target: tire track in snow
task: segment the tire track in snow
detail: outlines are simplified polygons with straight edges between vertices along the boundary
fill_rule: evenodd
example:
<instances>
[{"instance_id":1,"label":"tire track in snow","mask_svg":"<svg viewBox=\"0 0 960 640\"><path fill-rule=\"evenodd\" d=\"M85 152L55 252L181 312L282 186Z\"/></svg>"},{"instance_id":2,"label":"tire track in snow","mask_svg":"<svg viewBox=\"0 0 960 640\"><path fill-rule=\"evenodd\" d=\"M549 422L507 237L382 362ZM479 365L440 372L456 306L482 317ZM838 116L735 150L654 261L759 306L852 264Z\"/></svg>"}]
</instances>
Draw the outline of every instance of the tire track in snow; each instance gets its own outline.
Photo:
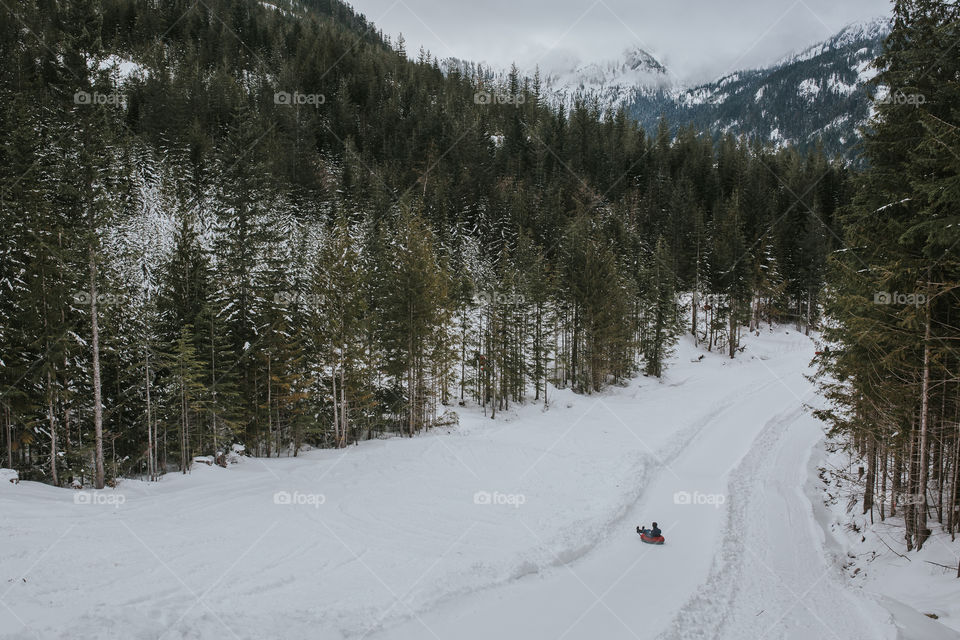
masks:
<instances>
[{"instance_id":1,"label":"tire track in snow","mask_svg":"<svg viewBox=\"0 0 960 640\"><path fill-rule=\"evenodd\" d=\"M709 577L674 619L664 636L667 640L774 638L807 640L811 637L875 640L896 635L886 615L872 602L849 593L837 579L839 570L828 554L826 561L809 502L803 490L810 451L809 432L819 425L805 426L802 421L809 418L801 406L771 418L731 476L728 489L729 503L722 541Z\"/></svg>"},{"instance_id":2,"label":"tire track in snow","mask_svg":"<svg viewBox=\"0 0 960 640\"><path fill-rule=\"evenodd\" d=\"M417 603L404 603L403 611L380 621L372 631L367 627L358 632L342 629L347 637L363 634L368 640L372 640L379 633L407 624L415 623L423 615L456 601L484 594L491 595L497 590L544 573L546 569L562 569L588 557L594 551L622 535L625 520L644 497L648 489L660 473L672 473L669 469L705 431L726 419L729 412L740 407L750 399L781 383L779 379L770 379L769 370L761 370L753 377L737 386L751 388L747 393L732 393L725 399L699 414L693 422L679 431L653 453L643 453L640 465L629 478L635 479L634 488L611 517L599 523L595 521L574 523L565 527L560 537L547 541L529 557L516 565L512 574L479 587L456 589ZM552 548L559 541L558 548Z\"/></svg>"}]
</instances>

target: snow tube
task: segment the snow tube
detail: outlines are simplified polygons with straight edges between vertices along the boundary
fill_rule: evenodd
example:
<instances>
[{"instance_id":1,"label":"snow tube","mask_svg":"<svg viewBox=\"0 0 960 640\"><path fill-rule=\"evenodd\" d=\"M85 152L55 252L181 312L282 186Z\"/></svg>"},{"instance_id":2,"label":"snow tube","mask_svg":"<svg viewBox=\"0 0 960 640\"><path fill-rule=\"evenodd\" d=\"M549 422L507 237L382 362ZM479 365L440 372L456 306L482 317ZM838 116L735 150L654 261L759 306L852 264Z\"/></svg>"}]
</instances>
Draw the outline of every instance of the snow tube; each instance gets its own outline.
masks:
<instances>
[{"instance_id":1,"label":"snow tube","mask_svg":"<svg viewBox=\"0 0 960 640\"><path fill-rule=\"evenodd\" d=\"M640 535L642 541L649 544L663 545L665 540L663 536L659 536L653 537L648 535L642 532Z\"/></svg>"}]
</instances>

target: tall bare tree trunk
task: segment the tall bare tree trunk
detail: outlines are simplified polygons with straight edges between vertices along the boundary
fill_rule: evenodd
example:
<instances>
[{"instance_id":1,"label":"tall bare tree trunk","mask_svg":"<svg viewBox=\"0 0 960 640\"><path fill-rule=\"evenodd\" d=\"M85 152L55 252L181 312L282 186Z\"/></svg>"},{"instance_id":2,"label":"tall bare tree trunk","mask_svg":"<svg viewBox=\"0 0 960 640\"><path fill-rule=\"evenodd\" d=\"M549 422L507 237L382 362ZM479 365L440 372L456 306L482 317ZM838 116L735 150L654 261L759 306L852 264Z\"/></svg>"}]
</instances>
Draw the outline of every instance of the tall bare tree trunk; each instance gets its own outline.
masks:
<instances>
[{"instance_id":1,"label":"tall bare tree trunk","mask_svg":"<svg viewBox=\"0 0 960 640\"><path fill-rule=\"evenodd\" d=\"M736 335L737 331L735 307L731 303L730 308L729 322L728 343L728 348L729 358L732 359L735 357L736 346Z\"/></svg>"},{"instance_id":2,"label":"tall bare tree trunk","mask_svg":"<svg viewBox=\"0 0 960 640\"><path fill-rule=\"evenodd\" d=\"M341 446L346 446L348 438L349 428L347 412L347 405L345 391L345 368L344 363L341 363L341 379L340 390L341 400L340 404L341 412L342 439Z\"/></svg>"},{"instance_id":3,"label":"tall bare tree trunk","mask_svg":"<svg viewBox=\"0 0 960 640\"><path fill-rule=\"evenodd\" d=\"M65 455L69 456L71 451L71 434L70 430L71 426L70 415L70 410L67 402L65 400L62 404L63 414L63 422L64 446ZM64 370L66 370L66 360L65 358L64 366Z\"/></svg>"},{"instance_id":4,"label":"tall bare tree trunk","mask_svg":"<svg viewBox=\"0 0 960 640\"><path fill-rule=\"evenodd\" d=\"M894 460L894 470L892 476L891 504L890 513L890 517L896 517L897 507L899 495L902 489L902 447L895 447Z\"/></svg>"},{"instance_id":5,"label":"tall bare tree trunk","mask_svg":"<svg viewBox=\"0 0 960 640\"><path fill-rule=\"evenodd\" d=\"M952 470L949 489L950 497L948 520L948 529L951 535L951 541L955 540L955 534L957 526L956 515L958 504L958 481L960 481L960 432L955 437L955 442L953 452ZM960 423L958 423L958 430L960 430Z\"/></svg>"},{"instance_id":6,"label":"tall bare tree trunk","mask_svg":"<svg viewBox=\"0 0 960 640\"><path fill-rule=\"evenodd\" d=\"M881 453L881 460L882 460L880 473L881 477L881 481L880 494L881 498L879 508L881 522L885 520L886 515L885 508L886 510L885 504L887 496L887 482L888 460L888 450L886 442L886 438L884 440Z\"/></svg>"},{"instance_id":7,"label":"tall bare tree trunk","mask_svg":"<svg viewBox=\"0 0 960 640\"><path fill-rule=\"evenodd\" d=\"M460 401L463 402L465 398L465 379L466 357L466 348L467 326L466 308L464 307L463 312L461 315L461 364L460 391Z\"/></svg>"},{"instance_id":8,"label":"tall bare tree trunk","mask_svg":"<svg viewBox=\"0 0 960 640\"><path fill-rule=\"evenodd\" d=\"M543 344L541 338L541 348L543 351L543 395L544 409L548 408L548 374L549 368L547 347ZM556 353L555 355L555 361L556 359Z\"/></svg>"},{"instance_id":9,"label":"tall bare tree trunk","mask_svg":"<svg viewBox=\"0 0 960 640\"><path fill-rule=\"evenodd\" d=\"M926 538L927 502L928 429L929 397L930 367L930 303L928 294L926 302L926 319L924 343L924 358L921 400L920 431L919 472L918 492L920 496L919 503L916 514L917 550L921 549Z\"/></svg>"},{"instance_id":10,"label":"tall bare tree trunk","mask_svg":"<svg viewBox=\"0 0 960 640\"><path fill-rule=\"evenodd\" d=\"M147 351L145 359L145 382L146 404L146 416L148 436L148 445L147 456L148 474L150 481L156 481L156 472L154 456L155 447L151 417L152 412L150 378L149 351Z\"/></svg>"},{"instance_id":11,"label":"tall bare tree trunk","mask_svg":"<svg viewBox=\"0 0 960 640\"><path fill-rule=\"evenodd\" d=\"M695 346L698 346L698 332L697 328L698 322L698 303L699 275L700 253L699 239L698 238L697 251L697 255L695 273L695 279L692 300L692 309L691 332L694 337Z\"/></svg>"},{"instance_id":12,"label":"tall bare tree trunk","mask_svg":"<svg viewBox=\"0 0 960 640\"><path fill-rule=\"evenodd\" d=\"M871 521L873 516L872 513L874 502L874 491L876 480L876 438L871 434L867 436L867 456L868 460L863 501L863 513L866 514L868 510L871 512Z\"/></svg>"},{"instance_id":13,"label":"tall bare tree trunk","mask_svg":"<svg viewBox=\"0 0 960 640\"><path fill-rule=\"evenodd\" d=\"M916 518L917 504L917 476L916 472L917 444L918 437L914 416L911 420L910 431L910 442L908 450L907 467L907 489L908 499L904 505L905 538L907 550L912 551L914 546L917 517Z\"/></svg>"},{"instance_id":14,"label":"tall bare tree trunk","mask_svg":"<svg viewBox=\"0 0 960 640\"><path fill-rule=\"evenodd\" d=\"M186 445L187 423L187 414L186 383L184 373L183 364L181 363L181 433L180 443L181 449L180 455L181 463L181 472L186 475L188 467L186 457L187 448Z\"/></svg>"},{"instance_id":15,"label":"tall bare tree trunk","mask_svg":"<svg viewBox=\"0 0 960 640\"><path fill-rule=\"evenodd\" d=\"M708 305L710 307L709 312L707 320L708 324L708 351L712 351L713 346L715 346L714 316L714 307L716 306L713 302Z\"/></svg>"},{"instance_id":16,"label":"tall bare tree trunk","mask_svg":"<svg viewBox=\"0 0 960 640\"><path fill-rule=\"evenodd\" d=\"M337 391L337 379L335 367L331 372L331 387L334 439L335 446L339 447L340 438L339 417Z\"/></svg>"},{"instance_id":17,"label":"tall bare tree trunk","mask_svg":"<svg viewBox=\"0 0 960 640\"><path fill-rule=\"evenodd\" d=\"M936 491L937 495L935 507L938 523L943 525L943 503L944 475L943 471L944 457L944 450L942 438L934 438L932 444L932 456L934 460L934 480L936 484Z\"/></svg>"},{"instance_id":18,"label":"tall bare tree trunk","mask_svg":"<svg viewBox=\"0 0 960 640\"><path fill-rule=\"evenodd\" d=\"M284 432L283 431L283 424L281 410L282 396L277 400L275 414L275 422L276 426L275 430L276 434L275 445L276 456L279 457L282 449ZM277 391L282 393L282 386Z\"/></svg>"},{"instance_id":19,"label":"tall bare tree trunk","mask_svg":"<svg viewBox=\"0 0 960 640\"><path fill-rule=\"evenodd\" d=\"M89 249L89 274L90 296L92 364L95 441L95 477L94 486L98 489L104 488L105 484L103 449L103 419L99 343L97 274L96 251L92 240Z\"/></svg>"},{"instance_id":20,"label":"tall bare tree trunk","mask_svg":"<svg viewBox=\"0 0 960 640\"><path fill-rule=\"evenodd\" d=\"M13 469L12 446L12 424L10 408L9 404L5 403L3 404L4 412L5 431L6 437L7 459L7 467Z\"/></svg>"},{"instance_id":21,"label":"tall bare tree trunk","mask_svg":"<svg viewBox=\"0 0 960 640\"><path fill-rule=\"evenodd\" d=\"M54 485L59 486L57 471L56 461L58 453L57 450L57 441L56 422L54 414L53 387L50 370L47 371L48 400L48 417L51 445L50 464L51 478Z\"/></svg>"},{"instance_id":22,"label":"tall bare tree trunk","mask_svg":"<svg viewBox=\"0 0 960 640\"><path fill-rule=\"evenodd\" d=\"M49 436L51 441L50 464L51 478L54 485L59 485L56 466L57 449L56 428L54 409L54 393L51 373L48 367L46 374ZM44 334L49 337L49 326L45 271L41 271L41 283L43 299L43 320ZM47 343L47 348L48 354L50 349L49 343Z\"/></svg>"},{"instance_id":23,"label":"tall bare tree trunk","mask_svg":"<svg viewBox=\"0 0 960 640\"><path fill-rule=\"evenodd\" d=\"M414 433L415 422L416 418L416 402L417 388L416 373L417 360L414 353L415 341L413 333L415 324L413 314L413 306L411 302L408 306L409 317L408 315L410 331L408 335L408 352L407 357L408 379L408 435L412 437Z\"/></svg>"},{"instance_id":24,"label":"tall bare tree trunk","mask_svg":"<svg viewBox=\"0 0 960 640\"><path fill-rule=\"evenodd\" d=\"M268 433L266 439L267 446L266 457L270 458L270 450L272 445L273 431L272 394L272 367L271 362L272 358L268 352L267 357L267 377L266 381L267 387L267 406L268 428Z\"/></svg>"},{"instance_id":25,"label":"tall bare tree trunk","mask_svg":"<svg viewBox=\"0 0 960 640\"><path fill-rule=\"evenodd\" d=\"M569 330L570 350L570 372L569 376L570 382L570 388L575 392L579 392L582 388L579 381L581 377L581 372L584 367L582 360L583 343L582 342L582 330L580 322L580 312L575 305L572 311L572 323Z\"/></svg>"},{"instance_id":26,"label":"tall bare tree trunk","mask_svg":"<svg viewBox=\"0 0 960 640\"><path fill-rule=\"evenodd\" d=\"M216 364L216 358L215 339L213 329L213 323L211 320L210 327L211 382L212 392L212 425L211 427L213 440L214 451L215 457L219 450L219 445L217 421L217 395Z\"/></svg>"}]
</instances>

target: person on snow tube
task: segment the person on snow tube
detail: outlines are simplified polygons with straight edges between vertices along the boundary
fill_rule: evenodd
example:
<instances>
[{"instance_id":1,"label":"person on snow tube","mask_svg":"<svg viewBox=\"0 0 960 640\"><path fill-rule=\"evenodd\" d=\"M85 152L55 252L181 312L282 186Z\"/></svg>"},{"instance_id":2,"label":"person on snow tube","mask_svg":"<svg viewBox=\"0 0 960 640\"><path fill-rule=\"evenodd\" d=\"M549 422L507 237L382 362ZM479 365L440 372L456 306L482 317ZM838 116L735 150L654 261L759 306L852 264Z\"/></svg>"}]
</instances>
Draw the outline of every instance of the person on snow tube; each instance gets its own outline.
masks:
<instances>
[{"instance_id":1,"label":"person on snow tube","mask_svg":"<svg viewBox=\"0 0 960 640\"><path fill-rule=\"evenodd\" d=\"M653 522L651 529L642 528L638 526L637 529L637 533L645 535L652 538L660 537L662 533L658 526L656 522Z\"/></svg>"}]
</instances>

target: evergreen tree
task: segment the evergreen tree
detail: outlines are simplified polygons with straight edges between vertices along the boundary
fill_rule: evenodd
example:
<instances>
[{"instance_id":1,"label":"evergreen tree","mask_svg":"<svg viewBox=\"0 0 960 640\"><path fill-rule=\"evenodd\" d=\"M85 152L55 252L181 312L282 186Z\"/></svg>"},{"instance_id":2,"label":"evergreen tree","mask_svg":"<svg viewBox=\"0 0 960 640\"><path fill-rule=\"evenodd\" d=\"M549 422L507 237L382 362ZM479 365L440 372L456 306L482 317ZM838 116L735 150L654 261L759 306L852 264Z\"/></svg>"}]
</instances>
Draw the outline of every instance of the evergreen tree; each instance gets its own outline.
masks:
<instances>
[{"instance_id":1,"label":"evergreen tree","mask_svg":"<svg viewBox=\"0 0 960 640\"><path fill-rule=\"evenodd\" d=\"M431 363L429 358L440 331L445 330L449 315L448 297L449 285L444 268L440 263L433 243L433 235L420 216L407 210L397 219L391 245L392 255L385 256L392 279L380 283L377 309L378 313L377 330L385 352L384 370L398 382L403 382L405 387L406 416L404 420L407 433L411 435L429 425L427 377Z\"/></svg>"},{"instance_id":2,"label":"evergreen tree","mask_svg":"<svg viewBox=\"0 0 960 640\"><path fill-rule=\"evenodd\" d=\"M648 338L644 343L645 373L661 378L666 362L672 352L672 348L681 330L678 315L674 273L668 266L673 262L665 239L661 236L658 240L648 268L648 280L650 284L648 305L650 309L650 326Z\"/></svg>"},{"instance_id":3,"label":"evergreen tree","mask_svg":"<svg viewBox=\"0 0 960 640\"><path fill-rule=\"evenodd\" d=\"M886 473L877 474L877 462L893 459L891 515L903 506L906 549L921 549L929 535L930 473L942 477L944 464L957 469L957 455L944 456L944 441L952 451L957 431L945 423L956 409L956 398L947 381L956 379L958 362L945 339L953 333L957 306L958 263L952 251L957 231L952 226L957 204L956 162L943 156L956 147L957 108L956 59L948 55L956 40L959 16L956 5L928 0L895 2L893 29L878 60L877 82L888 87L892 98L876 101L876 116L865 136L864 149L871 166L857 180L857 196L842 218L848 248L831 264L829 314L840 322L824 333L837 348L826 351L820 365L824 375L823 392L843 409L819 414L867 460L870 482L864 493L864 511L873 510L877 477L886 483ZM943 492L936 498L940 520L957 509L958 495L953 490L945 507ZM944 526L953 533L958 524L952 515ZM886 501L881 490L880 515L885 516Z\"/></svg>"}]
</instances>

